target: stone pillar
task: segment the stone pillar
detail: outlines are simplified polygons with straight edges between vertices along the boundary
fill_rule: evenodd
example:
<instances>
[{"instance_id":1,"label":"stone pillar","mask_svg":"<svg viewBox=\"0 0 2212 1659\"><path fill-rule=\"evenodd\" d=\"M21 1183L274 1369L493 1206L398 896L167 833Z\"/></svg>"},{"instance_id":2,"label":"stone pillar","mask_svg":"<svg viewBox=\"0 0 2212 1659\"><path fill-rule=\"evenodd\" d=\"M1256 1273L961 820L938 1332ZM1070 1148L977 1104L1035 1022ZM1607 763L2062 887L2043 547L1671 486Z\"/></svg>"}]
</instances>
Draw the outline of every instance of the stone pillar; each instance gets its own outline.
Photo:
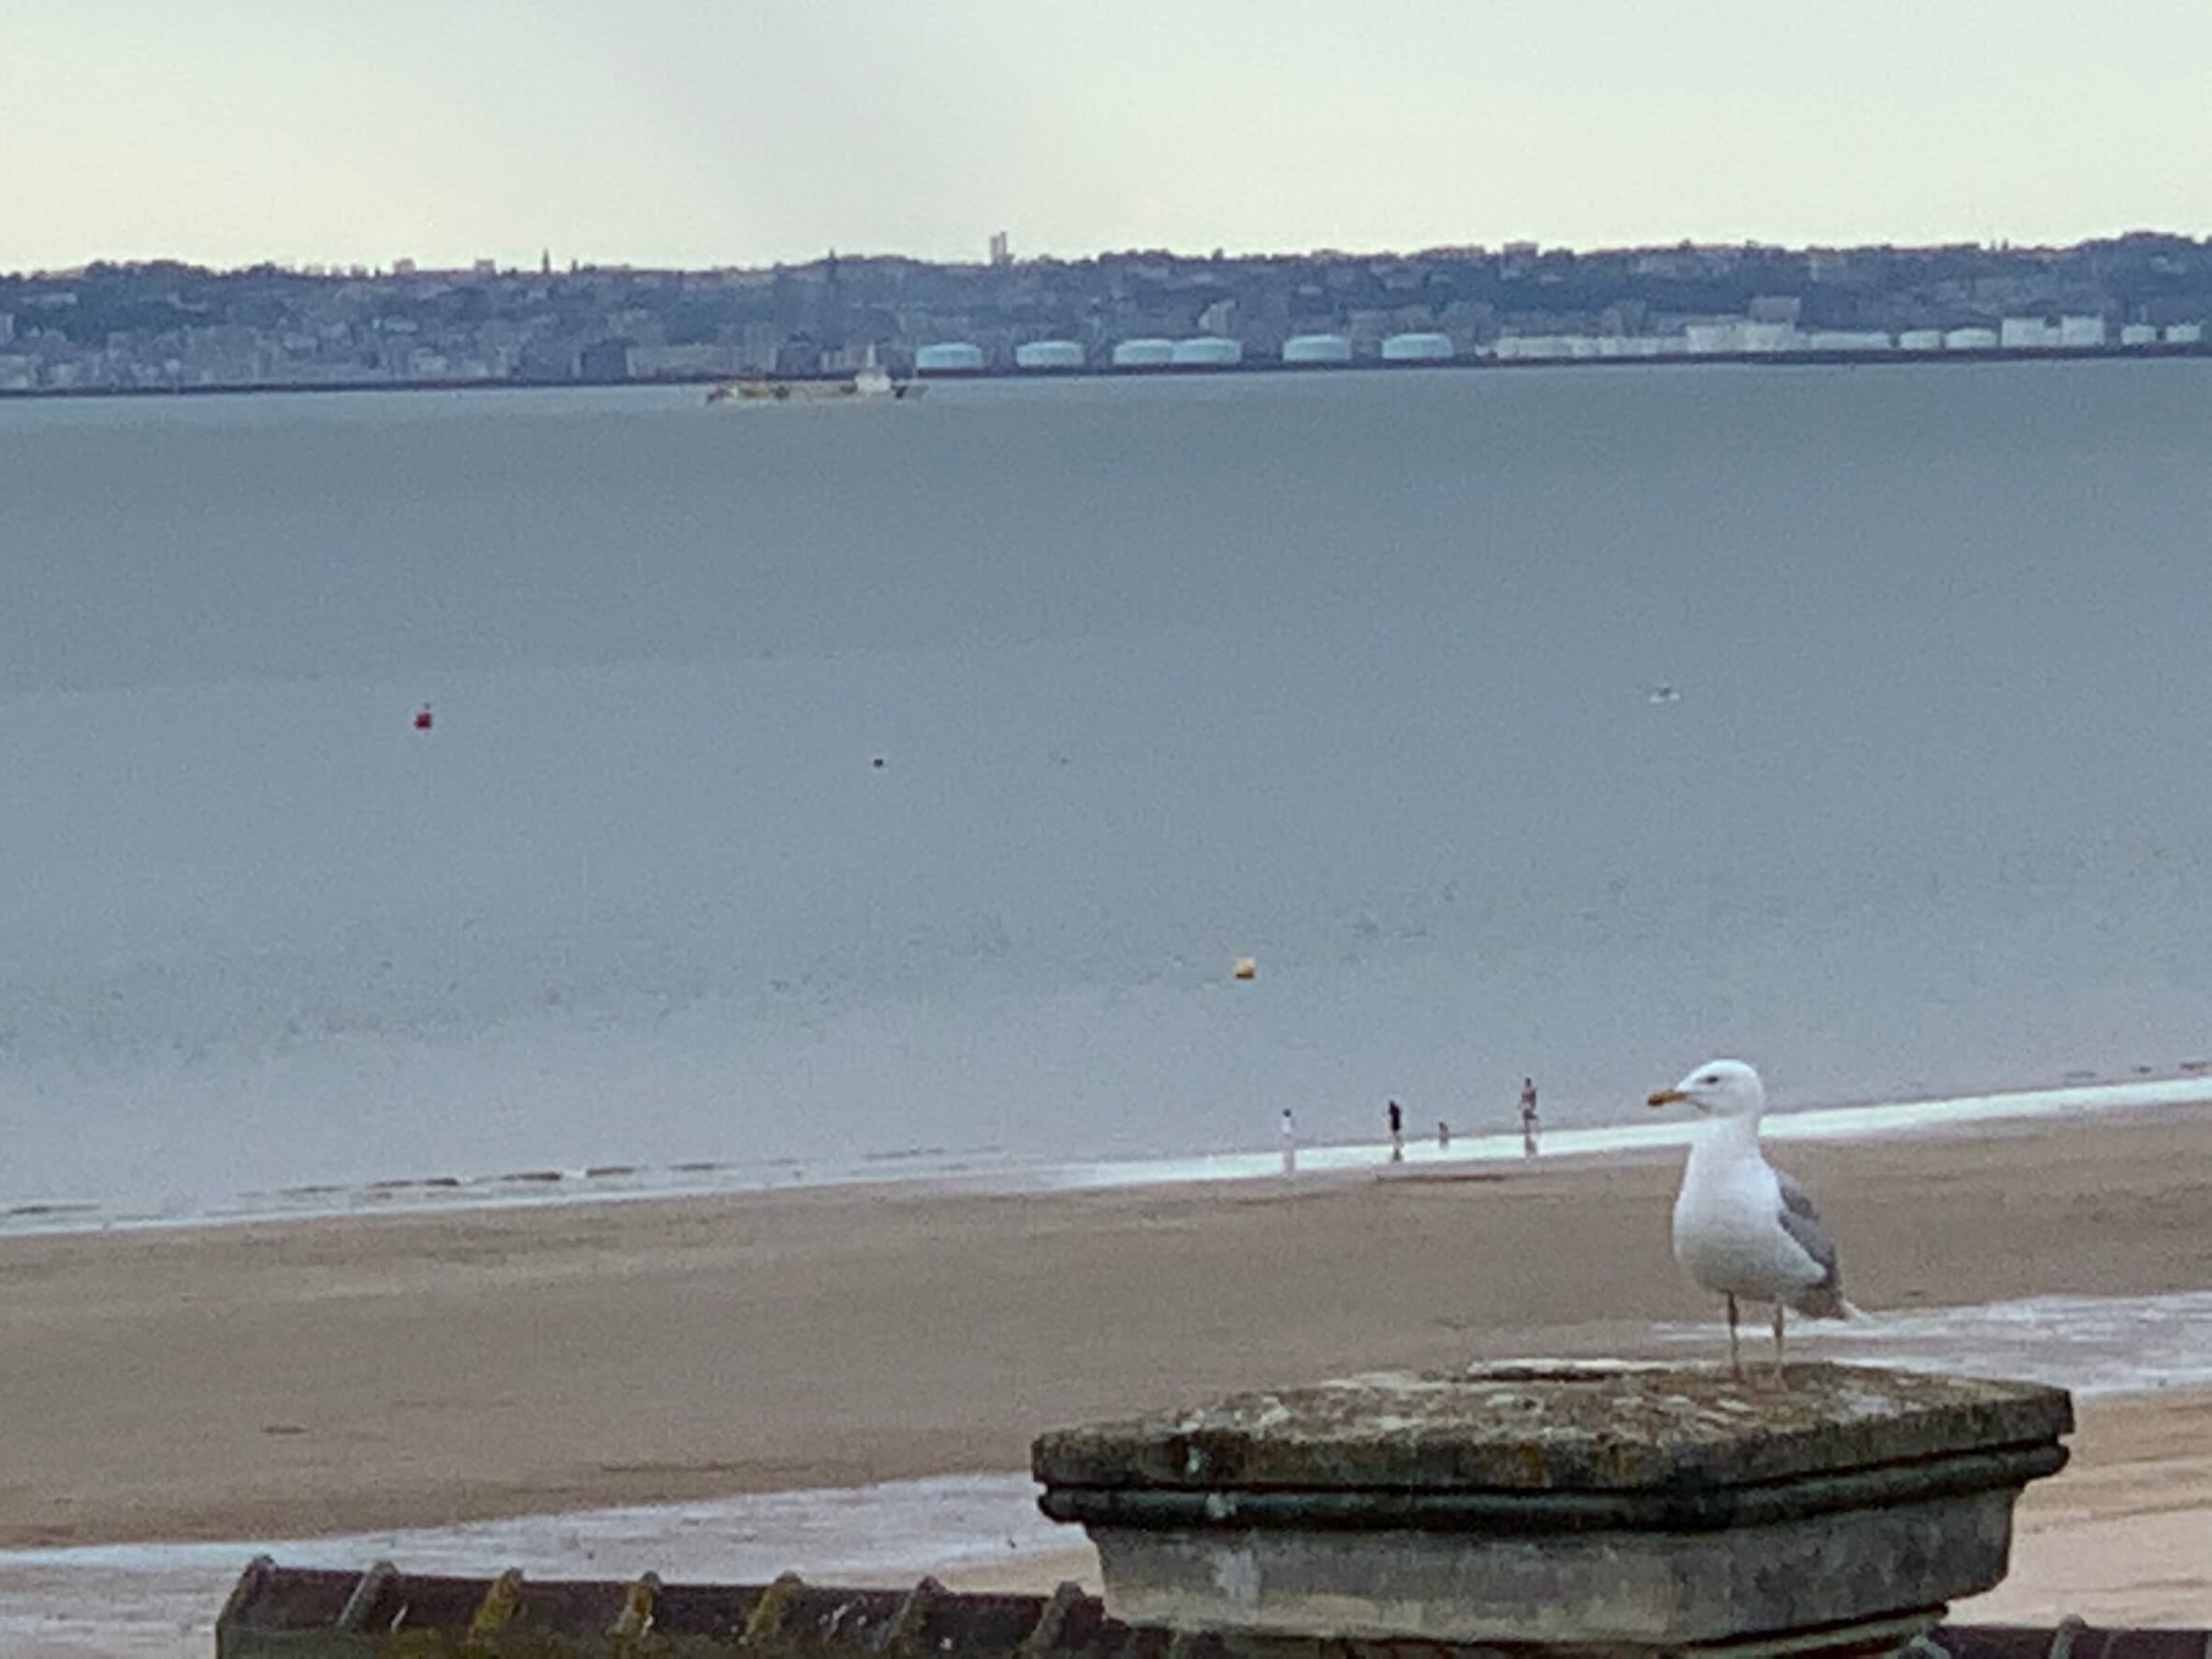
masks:
<instances>
[{"instance_id":1,"label":"stone pillar","mask_svg":"<svg viewBox=\"0 0 2212 1659\"><path fill-rule=\"evenodd\" d=\"M1737 1382L1718 1367L1543 1361L1480 1366L1457 1375L1388 1375L1232 1397L1203 1408L1048 1433L1033 1448L1045 1514L1085 1526L1102 1560L1107 1612L1121 1621L1186 1629L1652 1652L1837 1655L1894 1652L1934 1625L1950 1599L1993 1587L2006 1572L2014 1502L2026 1482L2061 1468L2073 1416L2067 1393L2039 1386L1814 1363Z\"/></svg>"}]
</instances>

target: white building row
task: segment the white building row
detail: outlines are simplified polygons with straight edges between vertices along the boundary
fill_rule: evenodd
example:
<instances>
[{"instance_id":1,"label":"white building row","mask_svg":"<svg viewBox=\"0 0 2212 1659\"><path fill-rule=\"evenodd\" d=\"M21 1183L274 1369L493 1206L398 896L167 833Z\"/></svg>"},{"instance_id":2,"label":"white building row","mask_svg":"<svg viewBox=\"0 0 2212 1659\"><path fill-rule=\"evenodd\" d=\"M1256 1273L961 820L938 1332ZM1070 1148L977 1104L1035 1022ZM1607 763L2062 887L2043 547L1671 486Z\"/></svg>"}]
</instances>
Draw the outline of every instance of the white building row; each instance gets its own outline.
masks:
<instances>
[{"instance_id":1,"label":"white building row","mask_svg":"<svg viewBox=\"0 0 2212 1659\"><path fill-rule=\"evenodd\" d=\"M1184 366L1234 366L1243 360L1243 346L1234 339L1202 336L1185 340L1149 338L1126 341L1114 345L1110 355L1111 365L1119 369ZM1015 368L1034 371L1083 370L1089 360L1082 343L1065 339L1026 342L1015 348ZM917 351L915 360L917 373L977 372L986 367L983 350L971 342L954 342L926 344Z\"/></svg>"},{"instance_id":2,"label":"white building row","mask_svg":"<svg viewBox=\"0 0 2212 1659\"><path fill-rule=\"evenodd\" d=\"M1684 335L1588 336L1584 335L1528 336L1507 335L1497 341L1495 356L1506 360L1532 360L1678 357L1687 355L1690 347Z\"/></svg>"},{"instance_id":3,"label":"white building row","mask_svg":"<svg viewBox=\"0 0 2212 1659\"><path fill-rule=\"evenodd\" d=\"M1883 330L1801 330L1791 323L1744 317L1692 322L1673 335L1506 335L1497 341L1493 355L1504 360L1563 360L1755 355L1796 352L1849 353L2096 349L2116 342L2124 347L2202 344L2205 336L2202 323L2125 326L2113 334L2100 315L2003 318L1999 327L1914 328L1894 335ZM1211 335L1177 340L1163 337L1126 340L1113 346L1109 359L1113 368L1230 367L1243 362L1243 346L1234 339ZM1440 332L1406 332L1381 341L1380 360L1390 363L1446 362L1459 355L1449 337ZM1016 347L1015 368L1037 371L1083 370L1089 360L1083 345L1072 340L1045 340ZM1350 363L1354 355L1350 339L1341 334L1303 334L1286 340L1280 357L1288 364ZM916 369L921 373L976 372L986 367L983 350L970 342L924 344L916 354Z\"/></svg>"},{"instance_id":4,"label":"white building row","mask_svg":"<svg viewBox=\"0 0 2212 1659\"><path fill-rule=\"evenodd\" d=\"M1787 323L1735 318L1691 323L1674 336L1505 335L1497 342L1496 356L1502 359L1566 359L1684 356L1733 356L1797 352L1837 353L1923 352L1975 350L2066 350L2101 348L2114 340L2103 316L2070 315L2058 318L2005 318L2000 327L1918 328L1893 335L1882 330L1801 330ZM2117 342L2123 346L2202 344L2205 325L2189 323L2165 326L2130 325L2117 331Z\"/></svg>"}]
</instances>

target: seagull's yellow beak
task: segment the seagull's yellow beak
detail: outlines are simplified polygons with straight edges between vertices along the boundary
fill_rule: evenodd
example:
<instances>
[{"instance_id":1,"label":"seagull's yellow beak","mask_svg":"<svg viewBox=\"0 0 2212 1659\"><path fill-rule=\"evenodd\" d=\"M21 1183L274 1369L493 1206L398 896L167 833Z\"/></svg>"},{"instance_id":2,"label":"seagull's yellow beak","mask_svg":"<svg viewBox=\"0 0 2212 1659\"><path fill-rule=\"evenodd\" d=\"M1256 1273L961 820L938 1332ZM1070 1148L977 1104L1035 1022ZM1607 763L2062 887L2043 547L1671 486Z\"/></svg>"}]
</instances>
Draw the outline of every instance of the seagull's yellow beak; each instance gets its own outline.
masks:
<instances>
[{"instance_id":1,"label":"seagull's yellow beak","mask_svg":"<svg viewBox=\"0 0 2212 1659\"><path fill-rule=\"evenodd\" d=\"M1648 1106L1657 1108L1687 1099L1688 1096L1680 1087L1667 1087L1653 1092L1649 1095L1647 1101Z\"/></svg>"}]
</instances>

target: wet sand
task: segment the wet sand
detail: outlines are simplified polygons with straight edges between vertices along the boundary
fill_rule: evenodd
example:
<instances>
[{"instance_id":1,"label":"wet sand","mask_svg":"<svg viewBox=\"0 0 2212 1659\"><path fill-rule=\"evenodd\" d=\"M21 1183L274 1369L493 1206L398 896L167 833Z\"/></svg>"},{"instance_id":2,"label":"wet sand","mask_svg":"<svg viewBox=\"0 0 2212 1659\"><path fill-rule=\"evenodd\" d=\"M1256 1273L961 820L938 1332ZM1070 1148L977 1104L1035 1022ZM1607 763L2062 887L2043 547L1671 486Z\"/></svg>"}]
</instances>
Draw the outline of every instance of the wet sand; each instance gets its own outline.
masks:
<instances>
[{"instance_id":1,"label":"wet sand","mask_svg":"<svg viewBox=\"0 0 2212 1659\"><path fill-rule=\"evenodd\" d=\"M2069 1613L2100 1624L2212 1624L2212 1390L2092 1401L2083 1407L2070 1468L2028 1492L2018 1511L2012 1570L2003 1585L1954 1609L1960 1620L2048 1623Z\"/></svg>"},{"instance_id":2,"label":"wet sand","mask_svg":"<svg viewBox=\"0 0 2212 1659\"><path fill-rule=\"evenodd\" d=\"M1517 1353L1690 1355L1713 1310L1679 1276L1665 1244L1675 1163L1663 1158L1375 1177L982 1198L902 1187L0 1241L0 1546L289 1536L1020 1466L1040 1427L1242 1386ZM2160 1297L2212 1286L2212 1110L2129 1120L1786 1149L1842 1241L1850 1293L1870 1310L1909 1310L2037 1296ZM2074 1469L2029 1501L2021 1559L2084 1606L2104 1581L2212 1559L2205 1395L2087 1403ZM1807 1334L1805 1352L1872 1360L1879 1352ZM2205 1569L2174 1569L2200 1599Z\"/></svg>"}]
</instances>

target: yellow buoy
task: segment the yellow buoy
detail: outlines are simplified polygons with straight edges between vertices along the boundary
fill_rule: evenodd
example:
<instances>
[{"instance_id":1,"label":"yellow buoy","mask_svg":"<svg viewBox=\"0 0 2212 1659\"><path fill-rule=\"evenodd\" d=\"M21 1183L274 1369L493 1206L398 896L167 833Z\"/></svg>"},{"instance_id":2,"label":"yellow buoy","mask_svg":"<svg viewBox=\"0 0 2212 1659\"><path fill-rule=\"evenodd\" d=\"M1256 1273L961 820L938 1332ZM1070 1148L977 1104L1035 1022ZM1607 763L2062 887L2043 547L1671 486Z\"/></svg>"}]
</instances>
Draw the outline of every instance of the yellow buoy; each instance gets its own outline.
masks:
<instances>
[{"instance_id":1,"label":"yellow buoy","mask_svg":"<svg viewBox=\"0 0 2212 1659\"><path fill-rule=\"evenodd\" d=\"M1234 962L1232 969L1233 977L1241 981L1250 981L1256 977L1256 963L1253 957L1238 957Z\"/></svg>"}]
</instances>

